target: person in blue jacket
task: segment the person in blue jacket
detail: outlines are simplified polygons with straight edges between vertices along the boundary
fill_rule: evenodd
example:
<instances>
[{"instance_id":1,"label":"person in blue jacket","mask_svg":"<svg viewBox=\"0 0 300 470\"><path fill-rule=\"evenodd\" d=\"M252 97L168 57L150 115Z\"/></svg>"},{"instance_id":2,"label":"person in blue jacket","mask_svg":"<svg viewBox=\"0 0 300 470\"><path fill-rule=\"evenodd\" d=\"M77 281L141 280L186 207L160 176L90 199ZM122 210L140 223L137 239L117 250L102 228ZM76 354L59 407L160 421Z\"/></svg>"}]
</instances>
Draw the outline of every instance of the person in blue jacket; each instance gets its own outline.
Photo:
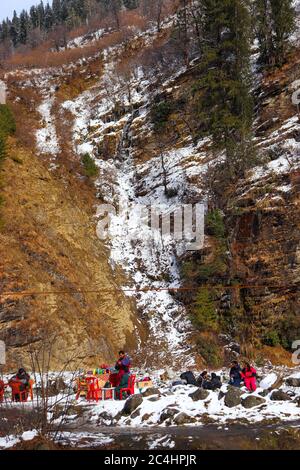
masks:
<instances>
[{"instance_id":1,"label":"person in blue jacket","mask_svg":"<svg viewBox=\"0 0 300 470\"><path fill-rule=\"evenodd\" d=\"M238 362L237 361L233 361L231 365L232 365L231 369L230 370L230 379L229 384L235 387L240 387L241 385L242 378L241 375L241 368Z\"/></svg>"}]
</instances>

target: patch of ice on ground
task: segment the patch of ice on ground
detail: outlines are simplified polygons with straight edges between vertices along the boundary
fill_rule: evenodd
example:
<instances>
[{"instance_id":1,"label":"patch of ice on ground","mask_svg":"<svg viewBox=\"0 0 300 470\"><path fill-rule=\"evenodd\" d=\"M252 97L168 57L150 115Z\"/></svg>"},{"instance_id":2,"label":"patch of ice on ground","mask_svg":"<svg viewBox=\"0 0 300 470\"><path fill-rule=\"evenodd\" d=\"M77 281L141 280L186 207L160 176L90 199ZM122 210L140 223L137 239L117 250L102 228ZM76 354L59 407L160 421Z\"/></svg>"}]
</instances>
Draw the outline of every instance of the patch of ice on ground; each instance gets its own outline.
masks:
<instances>
[{"instance_id":1,"label":"patch of ice on ground","mask_svg":"<svg viewBox=\"0 0 300 470\"><path fill-rule=\"evenodd\" d=\"M55 442L65 445L78 448L89 448L96 447L105 446L115 441L114 439L104 434L95 432L91 433L87 432L79 432L81 433L73 432L67 432L65 431L58 434L55 438Z\"/></svg>"},{"instance_id":2,"label":"patch of ice on ground","mask_svg":"<svg viewBox=\"0 0 300 470\"><path fill-rule=\"evenodd\" d=\"M175 447L175 442L173 441L171 436L158 436L158 437L154 435L148 441L149 450L154 450L158 448L166 448L171 449Z\"/></svg>"}]
</instances>

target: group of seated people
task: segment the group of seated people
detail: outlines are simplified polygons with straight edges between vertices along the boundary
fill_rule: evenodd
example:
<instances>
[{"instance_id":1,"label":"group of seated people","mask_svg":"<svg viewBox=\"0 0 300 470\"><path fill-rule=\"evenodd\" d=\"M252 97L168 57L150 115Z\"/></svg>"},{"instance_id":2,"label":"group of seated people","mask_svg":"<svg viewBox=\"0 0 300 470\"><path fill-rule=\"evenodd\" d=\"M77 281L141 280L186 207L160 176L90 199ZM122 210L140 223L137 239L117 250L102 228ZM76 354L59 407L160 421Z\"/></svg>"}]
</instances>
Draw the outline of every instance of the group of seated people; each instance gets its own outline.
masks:
<instances>
[{"instance_id":1,"label":"group of seated people","mask_svg":"<svg viewBox=\"0 0 300 470\"><path fill-rule=\"evenodd\" d=\"M207 371L202 372L198 378L196 379L192 371L187 371L180 375L181 381L173 382L173 385L178 385L176 384L184 383L197 386L204 389L209 390L215 390L219 389L222 385L221 378L214 373L209 374Z\"/></svg>"},{"instance_id":2,"label":"group of seated people","mask_svg":"<svg viewBox=\"0 0 300 470\"><path fill-rule=\"evenodd\" d=\"M247 361L243 365L243 369L237 361L233 361L231 365L230 374L229 372L230 377L229 384L235 387L241 387L243 383L250 392L254 392L257 388L257 374L255 369ZM221 377L214 373L208 374L207 371L202 372L198 378L195 377L192 371L187 371L180 375L180 381L173 382L173 385L186 384L194 385L207 390L216 390L221 388L222 384Z\"/></svg>"},{"instance_id":3,"label":"group of seated people","mask_svg":"<svg viewBox=\"0 0 300 470\"><path fill-rule=\"evenodd\" d=\"M219 389L222 385L221 377L214 373L210 373L212 374L210 376L207 371L203 371L205 372L202 372L197 380L200 387L207 390L215 390Z\"/></svg>"},{"instance_id":4,"label":"group of seated people","mask_svg":"<svg viewBox=\"0 0 300 470\"><path fill-rule=\"evenodd\" d=\"M238 361L233 361L231 365L230 374L230 379L229 384L235 387L241 387L242 382L250 392L255 392L257 388L257 373L255 369L247 362L244 363L242 369Z\"/></svg>"},{"instance_id":5,"label":"group of seated people","mask_svg":"<svg viewBox=\"0 0 300 470\"><path fill-rule=\"evenodd\" d=\"M107 388L114 387L116 397L120 397L120 391L128 387L130 377L131 359L124 351L119 351L119 356L113 371L109 370L110 373L109 380L104 387ZM240 387L244 384L250 392L254 392L257 388L257 374L255 369L247 362L243 363L243 369L237 361L233 361L231 365L229 384L234 387ZM173 382L173 385L186 384L194 385L207 390L216 390L221 388L222 384L221 377L214 373L209 374L207 371L203 371L196 380L192 371L187 371L180 375L180 381ZM27 400L30 388L30 377L24 368L20 368L17 373L10 378L8 384L12 389L14 384L19 384L19 390ZM0 380L0 391L3 397L4 386L4 382ZM14 401L21 401L21 396L17 393L14 397Z\"/></svg>"}]
</instances>

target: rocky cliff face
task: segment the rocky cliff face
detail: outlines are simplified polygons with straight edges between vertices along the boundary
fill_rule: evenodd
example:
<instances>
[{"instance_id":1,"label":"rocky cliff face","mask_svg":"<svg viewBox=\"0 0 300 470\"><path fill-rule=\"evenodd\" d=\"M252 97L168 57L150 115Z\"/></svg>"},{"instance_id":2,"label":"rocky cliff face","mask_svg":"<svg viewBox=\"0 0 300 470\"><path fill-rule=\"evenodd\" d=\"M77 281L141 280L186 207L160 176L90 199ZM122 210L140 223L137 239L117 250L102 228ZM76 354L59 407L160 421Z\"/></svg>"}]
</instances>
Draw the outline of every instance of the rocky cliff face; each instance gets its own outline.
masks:
<instances>
[{"instance_id":1,"label":"rocky cliff face","mask_svg":"<svg viewBox=\"0 0 300 470\"><path fill-rule=\"evenodd\" d=\"M8 151L9 155L3 168L5 205L3 211L5 225L1 233L1 271L0 337L8 346L8 366L16 366L21 363L28 365L28 349L39 350L51 338L53 353L50 366L56 368L68 363L89 366L113 359L120 347L135 347L136 341L134 333L137 326L134 304L118 289L124 276L117 270L113 271L109 265L107 249L98 240L92 218L94 199L93 189L64 171L55 174L48 169L47 164L31 151L20 148L20 143L11 139Z\"/></svg>"},{"instance_id":2,"label":"rocky cliff face","mask_svg":"<svg viewBox=\"0 0 300 470\"><path fill-rule=\"evenodd\" d=\"M225 230L222 240L207 231L204 249L193 254L187 252L185 243L175 243L171 237L162 237L141 226L134 216L128 221L128 213L118 213L112 218L111 239L104 242L97 239L95 224L96 203L109 203L117 207L160 206L170 211L184 204L205 201L209 209L215 208L208 197L210 187L209 172L222 157L212 151L210 139L197 139L194 120L187 119L193 106L192 90L195 77L196 61L188 67L179 66L175 60L167 69L154 60L145 62L153 53L153 45L167 43L172 20L163 24L161 33L150 30L76 64L40 71L17 71L6 76L10 99L21 128L27 115L30 129L11 142L10 156L4 167L6 203L4 213L6 224L1 236L2 286L6 294L1 297L0 333L7 340L11 360L29 344L41 341L41 327L45 322L58 333L55 364L61 363L75 349L87 364L110 358L119 346L128 345L131 352L138 351L140 365L187 365L206 358L197 345L198 335L188 316L198 288L221 285L212 296L219 324L230 340L235 339L254 348L274 342L286 346L299 334L299 120L291 99L299 69L296 53L282 70L261 79L256 89L257 117L255 126L256 142L260 159L244 179L227 188L220 206ZM83 176L79 157L87 153L93 158L100 171L94 185ZM191 286L191 291L174 294L171 290ZM39 292L25 297L17 292L32 290Z\"/></svg>"},{"instance_id":3,"label":"rocky cliff face","mask_svg":"<svg viewBox=\"0 0 300 470\"><path fill-rule=\"evenodd\" d=\"M264 78L260 87L257 91L258 113L255 130L259 154L264 164L250 171L248 177L239 183L230 197L226 212L226 218L228 222L229 244L231 253L230 266L230 278L236 278L248 286L240 292L245 315L244 321L252 331L250 338L254 347L258 345L261 338L269 339L277 331L281 345L291 348L292 342L300 338L300 324L299 283L300 279L299 248L300 235L299 190L299 142L300 122L296 107L292 102L292 95L298 85L295 79L299 74L299 64L296 53L282 70L271 73Z\"/></svg>"}]
</instances>

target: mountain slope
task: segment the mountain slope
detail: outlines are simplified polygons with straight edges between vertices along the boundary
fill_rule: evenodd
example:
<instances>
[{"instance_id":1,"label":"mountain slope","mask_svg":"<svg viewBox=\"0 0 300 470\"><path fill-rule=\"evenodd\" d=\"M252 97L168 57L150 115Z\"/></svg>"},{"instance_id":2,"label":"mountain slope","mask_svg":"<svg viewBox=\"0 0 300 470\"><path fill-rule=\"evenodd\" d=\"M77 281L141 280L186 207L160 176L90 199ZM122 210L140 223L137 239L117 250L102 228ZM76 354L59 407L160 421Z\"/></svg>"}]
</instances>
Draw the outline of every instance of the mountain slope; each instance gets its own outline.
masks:
<instances>
[{"instance_id":1,"label":"mountain slope","mask_svg":"<svg viewBox=\"0 0 300 470\"><path fill-rule=\"evenodd\" d=\"M282 347L289 347L299 335L299 122L291 97L299 71L297 50L281 69L258 78L255 90L257 113L254 132L259 159L245 177L234 184L210 178L214 169L223 157L222 152L216 153L209 138L200 139L194 132L194 122L185 118L191 114L198 59L187 66L172 58L168 66L157 59L169 42L174 18L168 18L158 34L154 27L74 63L55 68L15 71L5 75L9 88L9 98L21 128L24 115L30 112L29 136L19 134L17 143L12 142L11 154L27 145L32 151L24 150L25 164L19 165L11 159L7 161L5 190L7 203L4 214L7 224L2 236L5 242L5 290L14 289L14 283L23 290L30 288L47 291L80 289L81 284L94 290L112 288L113 292L103 299L103 294L49 295L55 307L37 298L19 301L9 294L3 307L2 335L7 334L14 353L23 343L15 341L16 320L28 316L28 325L44 311L51 324L62 327L69 351L84 339L83 355L90 364L88 342L92 340L92 350L99 345L99 357L109 359L118 346L127 343L141 365L172 366L191 365L198 361L210 363L212 358L218 362L233 354L228 345L234 340L241 343L243 353L257 357L269 353L263 345L277 346L286 360ZM134 217L129 227L126 215L118 213L112 220L112 238L103 244L96 236L95 218L97 202L116 205L159 205L171 211L182 204L205 201L210 213L221 212L222 237L207 229L204 249L195 253L186 252L186 245L141 228ZM199 334L192 319L198 294L204 306L216 312L215 331ZM87 152L100 170L94 186L84 176L80 158ZM13 219L16 203L12 195L19 192L23 210ZM23 275L9 272L16 256ZM220 192L218 203L210 197L212 186ZM76 48L86 47L86 39L76 41ZM25 242L19 237L26 220ZM15 238L13 250L7 238L13 233ZM126 296L115 292L126 289L132 290ZM172 289L188 289L175 295ZM35 341L32 333L28 342ZM208 343L212 350L204 350Z\"/></svg>"}]
</instances>

